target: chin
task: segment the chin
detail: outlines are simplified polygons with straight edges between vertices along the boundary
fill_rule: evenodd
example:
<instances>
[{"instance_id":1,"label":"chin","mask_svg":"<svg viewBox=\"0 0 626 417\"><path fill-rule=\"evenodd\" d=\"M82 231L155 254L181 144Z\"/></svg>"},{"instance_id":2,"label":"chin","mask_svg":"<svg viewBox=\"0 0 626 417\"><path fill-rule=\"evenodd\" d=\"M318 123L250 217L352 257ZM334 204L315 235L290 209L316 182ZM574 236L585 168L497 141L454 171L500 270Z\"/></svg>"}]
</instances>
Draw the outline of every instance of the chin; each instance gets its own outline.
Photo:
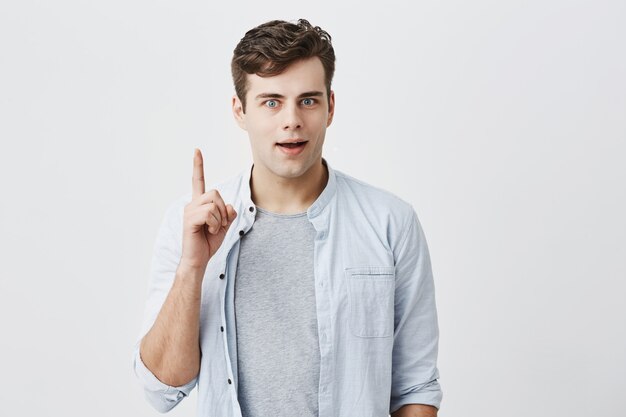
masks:
<instances>
[{"instance_id":1,"label":"chin","mask_svg":"<svg viewBox=\"0 0 626 417\"><path fill-rule=\"evenodd\" d=\"M295 170L280 170L282 171L277 174L284 178L291 178L291 179L300 177L303 175L304 171L299 170L293 171Z\"/></svg>"},{"instance_id":2,"label":"chin","mask_svg":"<svg viewBox=\"0 0 626 417\"><path fill-rule=\"evenodd\" d=\"M278 175L284 178L297 178L303 175L307 171L306 167L300 166L279 166L277 170L274 171L276 175Z\"/></svg>"}]
</instances>

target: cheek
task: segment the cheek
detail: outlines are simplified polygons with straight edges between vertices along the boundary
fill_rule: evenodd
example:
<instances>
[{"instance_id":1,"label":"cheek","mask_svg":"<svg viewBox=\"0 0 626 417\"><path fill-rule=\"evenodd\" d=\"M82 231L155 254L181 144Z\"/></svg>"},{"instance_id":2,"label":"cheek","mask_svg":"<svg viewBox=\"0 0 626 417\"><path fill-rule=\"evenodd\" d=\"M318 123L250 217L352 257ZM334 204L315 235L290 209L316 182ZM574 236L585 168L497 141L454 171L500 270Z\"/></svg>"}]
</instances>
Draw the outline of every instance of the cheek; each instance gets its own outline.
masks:
<instances>
[{"instance_id":1,"label":"cheek","mask_svg":"<svg viewBox=\"0 0 626 417\"><path fill-rule=\"evenodd\" d=\"M272 130L272 124L267 118L257 117L250 117L248 120L248 130L251 135L258 136L262 136L266 134Z\"/></svg>"},{"instance_id":2,"label":"cheek","mask_svg":"<svg viewBox=\"0 0 626 417\"><path fill-rule=\"evenodd\" d=\"M326 128L328 121L329 115L326 113L316 113L316 114L312 116L309 120L310 127L311 126L315 126L318 131L324 131Z\"/></svg>"}]
</instances>

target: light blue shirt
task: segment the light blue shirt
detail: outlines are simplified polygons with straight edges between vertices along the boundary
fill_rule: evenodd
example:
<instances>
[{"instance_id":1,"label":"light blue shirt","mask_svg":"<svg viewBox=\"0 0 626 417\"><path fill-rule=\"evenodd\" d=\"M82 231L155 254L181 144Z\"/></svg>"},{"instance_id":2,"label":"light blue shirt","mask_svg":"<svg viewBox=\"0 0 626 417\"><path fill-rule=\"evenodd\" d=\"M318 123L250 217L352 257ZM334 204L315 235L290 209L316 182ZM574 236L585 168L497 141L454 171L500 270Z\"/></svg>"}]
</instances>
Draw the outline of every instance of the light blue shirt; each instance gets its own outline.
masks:
<instances>
[{"instance_id":1,"label":"light blue shirt","mask_svg":"<svg viewBox=\"0 0 626 417\"><path fill-rule=\"evenodd\" d=\"M437 362L439 333L433 279L428 247L420 224L412 205L389 192L370 185L332 168L322 159L328 170L328 181L323 191L307 211L307 216L316 231L314 246L314 272L320 355L319 417L385 417L406 404L428 404L439 408L442 398ZM237 358L234 307L234 281L241 238L254 224L256 207L252 200L249 183L252 166L231 179L207 188L217 189L225 202L233 205L238 214L221 246L208 263L203 281L200 320L200 345L202 353L199 375L185 386L173 387L160 382L142 362L139 353L139 341L151 327L172 285L181 255L183 209L191 200L191 193L174 201L167 210L156 240L151 268L151 277L143 327L134 350L134 369L150 404L160 412L168 412L198 386L198 416L242 417L237 397Z\"/></svg>"}]
</instances>

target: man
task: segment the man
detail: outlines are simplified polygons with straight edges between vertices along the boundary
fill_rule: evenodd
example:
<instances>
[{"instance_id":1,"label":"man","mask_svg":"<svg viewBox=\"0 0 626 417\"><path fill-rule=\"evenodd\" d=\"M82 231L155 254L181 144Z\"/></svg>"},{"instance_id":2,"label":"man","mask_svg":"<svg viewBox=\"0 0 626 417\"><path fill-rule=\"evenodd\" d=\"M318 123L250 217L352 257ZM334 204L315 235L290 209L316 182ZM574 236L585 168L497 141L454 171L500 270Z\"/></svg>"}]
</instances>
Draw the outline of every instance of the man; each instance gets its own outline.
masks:
<instances>
[{"instance_id":1,"label":"man","mask_svg":"<svg viewBox=\"0 0 626 417\"><path fill-rule=\"evenodd\" d=\"M168 209L155 246L145 324L135 352L135 370L150 403L161 412L169 411L198 385L198 415L258 417L294 416L345 417L356 416L435 417L442 397L437 366L438 329L433 280L427 244L413 207L402 199L331 168L321 154L326 130L334 116L335 97L331 87L335 58L329 34L301 19L297 24L274 20L249 30L233 52L232 69L236 93L231 102L236 122L249 134L254 164L236 177L206 189L201 152L195 151L191 194L178 199Z\"/></svg>"}]
</instances>

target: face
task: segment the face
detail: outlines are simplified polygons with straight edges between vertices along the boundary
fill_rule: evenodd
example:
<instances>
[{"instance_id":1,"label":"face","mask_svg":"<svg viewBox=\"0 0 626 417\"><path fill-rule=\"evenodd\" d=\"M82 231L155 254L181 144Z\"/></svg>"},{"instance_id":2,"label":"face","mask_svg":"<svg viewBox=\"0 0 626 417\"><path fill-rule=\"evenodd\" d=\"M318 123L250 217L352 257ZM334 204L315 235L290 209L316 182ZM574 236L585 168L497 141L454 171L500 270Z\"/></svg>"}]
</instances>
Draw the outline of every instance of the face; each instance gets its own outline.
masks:
<instances>
[{"instance_id":1,"label":"face","mask_svg":"<svg viewBox=\"0 0 626 417\"><path fill-rule=\"evenodd\" d=\"M251 145L255 169L259 168L265 174L289 179L304 176L314 166L321 163L321 158L326 129L331 124L334 111L334 92L331 92L329 105L324 79L324 69L318 57L295 62L282 73L271 77L260 77L255 74L247 74L248 87L245 114L238 96L233 96L233 113L239 125L248 132ZM297 148L289 148L278 144L290 141L306 142Z\"/></svg>"}]
</instances>

